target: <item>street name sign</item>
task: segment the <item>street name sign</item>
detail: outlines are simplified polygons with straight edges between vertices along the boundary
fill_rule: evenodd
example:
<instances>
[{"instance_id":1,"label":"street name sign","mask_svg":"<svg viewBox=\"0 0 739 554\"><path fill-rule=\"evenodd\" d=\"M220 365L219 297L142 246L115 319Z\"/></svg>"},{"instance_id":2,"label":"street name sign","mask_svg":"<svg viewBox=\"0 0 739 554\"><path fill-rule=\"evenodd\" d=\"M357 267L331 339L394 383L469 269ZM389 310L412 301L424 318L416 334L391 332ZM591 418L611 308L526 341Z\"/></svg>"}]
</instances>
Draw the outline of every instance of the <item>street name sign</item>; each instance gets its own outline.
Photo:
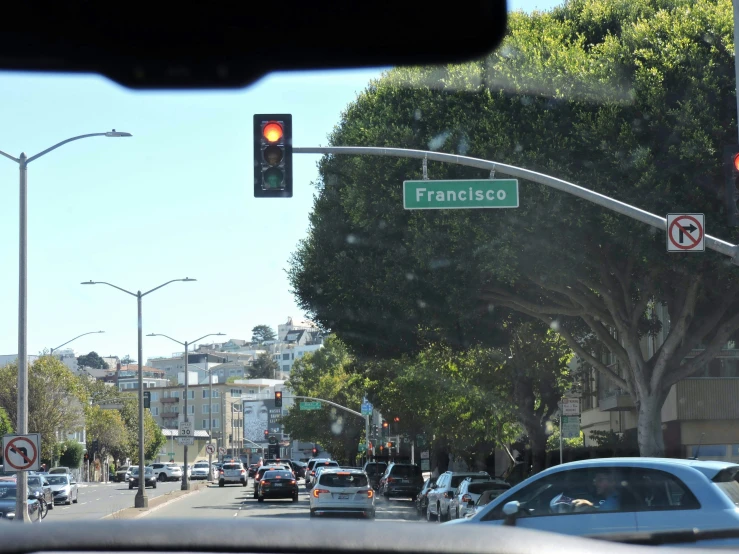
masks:
<instances>
[{"instance_id":1,"label":"street name sign","mask_svg":"<svg viewBox=\"0 0 739 554\"><path fill-rule=\"evenodd\" d=\"M705 251L705 221L704 214L692 213L694 214L667 214L667 252L701 252Z\"/></svg>"},{"instance_id":2,"label":"street name sign","mask_svg":"<svg viewBox=\"0 0 739 554\"><path fill-rule=\"evenodd\" d=\"M40 468L40 433L32 433L23 435L10 434L3 437L3 445L2 452L7 471L38 471Z\"/></svg>"},{"instance_id":3,"label":"street name sign","mask_svg":"<svg viewBox=\"0 0 739 554\"><path fill-rule=\"evenodd\" d=\"M300 410L316 410L321 409L321 402L300 402Z\"/></svg>"},{"instance_id":4,"label":"street name sign","mask_svg":"<svg viewBox=\"0 0 739 554\"><path fill-rule=\"evenodd\" d=\"M519 208L518 179L479 179L477 180L409 180L403 182L403 196L404 208L409 210L422 209L463 209L486 208Z\"/></svg>"}]
</instances>

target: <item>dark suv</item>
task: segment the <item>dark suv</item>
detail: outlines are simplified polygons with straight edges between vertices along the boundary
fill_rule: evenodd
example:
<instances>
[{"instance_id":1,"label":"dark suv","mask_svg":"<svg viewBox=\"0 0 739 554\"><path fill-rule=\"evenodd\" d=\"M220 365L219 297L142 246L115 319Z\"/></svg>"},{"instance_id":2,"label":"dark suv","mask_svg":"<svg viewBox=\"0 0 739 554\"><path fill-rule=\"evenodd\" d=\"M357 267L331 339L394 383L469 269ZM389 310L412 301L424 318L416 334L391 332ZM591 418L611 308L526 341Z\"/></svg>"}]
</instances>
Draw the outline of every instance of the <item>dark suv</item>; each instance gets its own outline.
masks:
<instances>
[{"instance_id":1,"label":"dark suv","mask_svg":"<svg viewBox=\"0 0 739 554\"><path fill-rule=\"evenodd\" d=\"M423 487L424 481L420 467L414 464L402 463L391 463L386 470L379 482L379 493L386 498L393 496L409 497L415 499Z\"/></svg>"},{"instance_id":2,"label":"dark suv","mask_svg":"<svg viewBox=\"0 0 739 554\"><path fill-rule=\"evenodd\" d=\"M364 464L363 470L368 476L371 485L373 489L377 490L379 485L380 480L385 472L388 464L384 462L368 462Z\"/></svg>"}]
</instances>

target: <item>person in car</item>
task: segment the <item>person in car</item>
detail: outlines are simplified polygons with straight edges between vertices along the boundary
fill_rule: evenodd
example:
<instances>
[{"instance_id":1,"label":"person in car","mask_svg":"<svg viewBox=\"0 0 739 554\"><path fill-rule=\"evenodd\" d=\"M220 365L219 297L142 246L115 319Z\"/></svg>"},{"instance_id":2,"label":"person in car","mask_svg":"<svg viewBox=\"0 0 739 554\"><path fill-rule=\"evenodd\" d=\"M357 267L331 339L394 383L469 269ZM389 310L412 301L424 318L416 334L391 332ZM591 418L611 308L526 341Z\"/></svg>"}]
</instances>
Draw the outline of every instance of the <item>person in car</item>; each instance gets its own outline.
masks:
<instances>
[{"instance_id":1,"label":"person in car","mask_svg":"<svg viewBox=\"0 0 739 554\"><path fill-rule=\"evenodd\" d=\"M571 500L571 504L576 508L581 507L591 507L600 511L618 511L621 507L621 495L616 477L612 472L599 472L595 474L594 483L597 497L601 500L595 503L585 499L575 499Z\"/></svg>"}]
</instances>

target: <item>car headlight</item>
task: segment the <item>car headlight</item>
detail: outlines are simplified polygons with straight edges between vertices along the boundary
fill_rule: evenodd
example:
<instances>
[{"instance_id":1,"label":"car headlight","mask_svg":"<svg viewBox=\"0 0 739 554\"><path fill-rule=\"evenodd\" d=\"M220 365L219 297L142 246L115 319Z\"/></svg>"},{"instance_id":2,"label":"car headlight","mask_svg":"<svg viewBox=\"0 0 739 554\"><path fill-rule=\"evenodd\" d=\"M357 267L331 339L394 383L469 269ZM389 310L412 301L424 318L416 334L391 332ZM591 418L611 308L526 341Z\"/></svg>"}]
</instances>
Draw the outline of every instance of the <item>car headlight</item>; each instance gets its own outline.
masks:
<instances>
[{"instance_id":1,"label":"car headlight","mask_svg":"<svg viewBox=\"0 0 739 554\"><path fill-rule=\"evenodd\" d=\"M9 519L14 519L15 515L15 513L13 512L8 512L5 517Z\"/></svg>"}]
</instances>

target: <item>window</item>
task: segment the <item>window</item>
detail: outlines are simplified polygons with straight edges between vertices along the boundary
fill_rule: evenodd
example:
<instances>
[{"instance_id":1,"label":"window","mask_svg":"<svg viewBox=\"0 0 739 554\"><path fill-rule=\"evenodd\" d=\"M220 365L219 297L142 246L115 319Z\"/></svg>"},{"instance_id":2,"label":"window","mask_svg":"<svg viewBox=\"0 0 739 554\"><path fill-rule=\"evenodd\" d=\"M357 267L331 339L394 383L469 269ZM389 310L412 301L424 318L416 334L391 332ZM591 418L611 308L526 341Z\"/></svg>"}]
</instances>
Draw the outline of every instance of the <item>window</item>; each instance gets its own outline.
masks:
<instances>
[{"instance_id":1,"label":"window","mask_svg":"<svg viewBox=\"0 0 739 554\"><path fill-rule=\"evenodd\" d=\"M368 483L367 476L361 473L351 473L347 472L346 474L342 473L322 473L319 480L319 485L326 486L333 488L343 488L364 487L368 487Z\"/></svg>"},{"instance_id":2,"label":"window","mask_svg":"<svg viewBox=\"0 0 739 554\"><path fill-rule=\"evenodd\" d=\"M158 401L159 399L159 393L157 392L152 392L151 395L151 400L154 401Z\"/></svg>"},{"instance_id":3,"label":"window","mask_svg":"<svg viewBox=\"0 0 739 554\"><path fill-rule=\"evenodd\" d=\"M158 416L159 414L159 408L157 407L153 407L152 409L152 413L154 416Z\"/></svg>"},{"instance_id":4,"label":"window","mask_svg":"<svg viewBox=\"0 0 739 554\"><path fill-rule=\"evenodd\" d=\"M230 392L231 396L241 396L242 394L242 389L234 389L232 388Z\"/></svg>"},{"instance_id":5,"label":"window","mask_svg":"<svg viewBox=\"0 0 739 554\"><path fill-rule=\"evenodd\" d=\"M202 414L208 414L209 412L209 406L208 404L204 404L203 406L202 404Z\"/></svg>"},{"instance_id":6,"label":"window","mask_svg":"<svg viewBox=\"0 0 739 554\"><path fill-rule=\"evenodd\" d=\"M555 473L536 480L512 495L485 516L483 520L496 520L505 518L502 512L503 505L510 501L518 501L521 505L521 517L530 517L573 514L572 500L583 499L594 504L587 513L612 512L657 511L683 509L699 509L700 505L688 488L678 479L669 473L657 470L629 467L592 467Z\"/></svg>"},{"instance_id":7,"label":"window","mask_svg":"<svg viewBox=\"0 0 739 554\"><path fill-rule=\"evenodd\" d=\"M194 415L195 413L195 406L193 405L189 405L188 408L188 415Z\"/></svg>"},{"instance_id":8,"label":"window","mask_svg":"<svg viewBox=\"0 0 739 554\"><path fill-rule=\"evenodd\" d=\"M211 397L215 398L219 398L219 391L217 390L213 390L213 396Z\"/></svg>"},{"instance_id":9,"label":"window","mask_svg":"<svg viewBox=\"0 0 739 554\"><path fill-rule=\"evenodd\" d=\"M220 405L218 404L213 404L213 408L212 413L219 413L220 410L219 409Z\"/></svg>"},{"instance_id":10,"label":"window","mask_svg":"<svg viewBox=\"0 0 739 554\"><path fill-rule=\"evenodd\" d=\"M290 369L290 365L283 365L282 368L283 371L289 371Z\"/></svg>"},{"instance_id":11,"label":"window","mask_svg":"<svg viewBox=\"0 0 739 554\"><path fill-rule=\"evenodd\" d=\"M194 400L195 395L195 391L193 390L191 390L187 392L189 392L188 399L190 400ZM184 392L183 390L183 394L184 396Z\"/></svg>"},{"instance_id":12,"label":"window","mask_svg":"<svg viewBox=\"0 0 739 554\"><path fill-rule=\"evenodd\" d=\"M202 391L202 398L205 399L209 397L209 390L208 388L204 388Z\"/></svg>"},{"instance_id":13,"label":"window","mask_svg":"<svg viewBox=\"0 0 739 554\"><path fill-rule=\"evenodd\" d=\"M284 353L282 359L285 360L289 360L290 358L290 354L288 353Z\"/></svg>"},{"instance_id":14,"label":"window","mask_svg":"<svg viewBox=\"0 0 739 554\"><path fill-rule=\"evenodd\" d=\"M208 420L203 418L201 427L204 429L208 429Z\"/></svg>"},{"instance_id":15,"label":"window","mask_svg":"<svg viewBox=\"0 0 739 554\"><path fill-rule=\"evenodd\" d=\"M213 418L212 420L212 424L213 428L219 428L220 426L220 419L218 418Z\"/></svg>"}]
</instances>

